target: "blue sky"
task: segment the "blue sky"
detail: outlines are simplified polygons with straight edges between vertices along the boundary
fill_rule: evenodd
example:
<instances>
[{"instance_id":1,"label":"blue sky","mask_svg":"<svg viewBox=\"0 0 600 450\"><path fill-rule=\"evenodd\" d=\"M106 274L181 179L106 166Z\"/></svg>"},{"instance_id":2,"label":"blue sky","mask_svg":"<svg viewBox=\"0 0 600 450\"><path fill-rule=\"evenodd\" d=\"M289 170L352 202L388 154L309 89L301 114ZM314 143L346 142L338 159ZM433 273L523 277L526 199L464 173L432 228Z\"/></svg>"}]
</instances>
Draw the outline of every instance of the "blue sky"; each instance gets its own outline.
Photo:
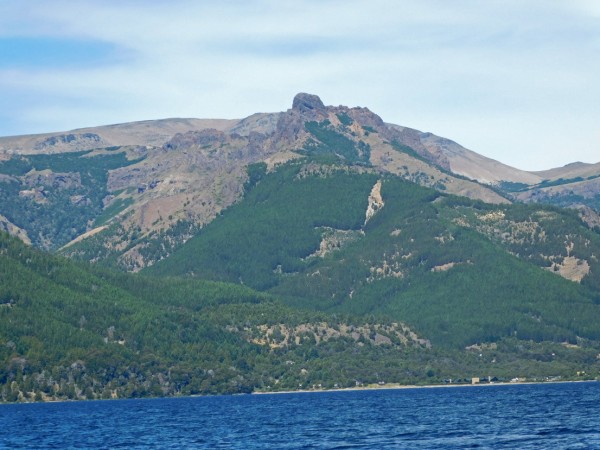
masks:
<instances>
[{"instance_id":1,"label":"blue sky","mask_svg":"<svg viewBox=\"0 0 600 450\"><path fill-rule=\"evenodd\" d=\"M386 121L431 132L455 140L470 149L521 169L540 170L577 161L600 162L600 2L593 0L512 0L496 1L390 0L202 1L180 0L164 1L90 0L70 1L0 0L0 135L36 133L131 121L171 117L240 118L258 112L287 110L297 91L318 94L326 104L369 107Z\"/></svg>"}]
</instances>

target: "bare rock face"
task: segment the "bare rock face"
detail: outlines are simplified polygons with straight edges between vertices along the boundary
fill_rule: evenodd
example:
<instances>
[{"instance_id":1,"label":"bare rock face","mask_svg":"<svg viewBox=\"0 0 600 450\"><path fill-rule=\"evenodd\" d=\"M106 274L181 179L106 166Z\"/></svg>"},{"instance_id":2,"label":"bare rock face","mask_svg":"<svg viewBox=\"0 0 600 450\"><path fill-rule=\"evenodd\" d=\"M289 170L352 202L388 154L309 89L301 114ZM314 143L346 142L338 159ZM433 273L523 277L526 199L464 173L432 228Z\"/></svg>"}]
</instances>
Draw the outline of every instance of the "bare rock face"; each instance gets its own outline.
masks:
<instances>
[{"instance_id":1,"label":"bare rock face","mask_svg":"<svg viewBox=\"0 0 600 450\"><path fill-rule=\"evenodd\" d=\"M593 209L587 206L583 205L578 205L574 208L576 208L581 219L591 228L596 228L600 229L600 214Z\"/></svg>"},{"instance_id":2,"label":"bare rock face","mask_svg":"<svg viewBox=\"0 0 600 450\"><path fill-rule=\"evenodd\" d=\"M265 135L270 135L274 133L276 128L279 117L284 113L279 112L275 113L256 113L246 118L239 121L235 126L231 127L228 131L243 136L247 136L251 133L255 132L264 134Z\"/></svg>"},{"instance_id":3,"label":"bare rock face","mask_svg":"<svg viewBox=\"0 0 600 450\"><path fill-rule=\"evenodd\" d=\"M534 186L527 190L522 192L515 193L514 197L525 202L548 203L572 207L577 207L581 205L586 205L595 209L594 205L596 205L600 196L600 178L591 177L590 179L574 180L572 182L558 183L554 185L545 186L542 184ZM576 202L570 200L574 195L577 199Z\"/></svg>"},{"instance_id":4,"label":"bare rock face","mask_svg":"<svg viewBox=\"0 0 600 450\"><path fill-rule=\"evenodd\" d=\"M304 93L299 93L294 97L292 106L292 110L298 111L300 113L309 113L313 111L325 111L326 107L318 96L310 94Z\"/></svg>"},{"instance_id":5,"label":"bare rock face","mask_svg":"<svg viewBox=\"0 0 600 450\"><path fill-rule=\"evenodd\" d=\"M202 147L225 143L226 138L224 133L215 129L207 129L199 131L189 131L185 133L178 133L162 147L166 150L172 150L194 146L196 145Z\"/></svg>"},{"instance_id":6,"label":"bare rock face","mask_svg":"<svg viewBox=\"0 0 600 450\"><path fill-rule=\"evenodd\" d=\"M276 146L282 147L289 146L293 148L298 147L306 133L304 126L305 122L314 121L319 122L328 118L328 109L318 96L305 93L299 93L293 98L292 108L279 116L276 127L273 140Z\"/></svg>"},{"instance_id":7,"label":"bare rock face","mask_svg":"<svg viewBox=\"0 0 600 450\"><path fill-rule=\"evenodd\" d=\"M283 137L291 142L295 138L301 137L305 121L321 121L329 118L330 114L345 114L362 127L373 128L388 141L408 146L425 159L440 167L449 170L450 166L446 157L438 152L432 152L424 146L421 140L421 132L410 128L387 126L381 118L367 108L358 107L350 108L344 106L334 107L326 107L318 96L305 93L300 93L295 96L291 110L281 117L277 129L279 133L279 137Z\"/></svg>"},{"instance_id":8,"label":"bare rock face","mask_svg":"<svg viewBox=\"0 0 600 450\"><path fill-rule=\"evenodd\" d=\"M73 205L80 206L88 206L92 205L92 201L87 197L83 195L75 195L70 197L70 200Z\"/></svg>"},{"instance_id":9,"label":"bare rock face","mask_svg":"<svg viewBox=\"0 0 600 450\"><path fill-rule=\"evenodd\" d=\"M350 117L356 122L365 128L365 126L373 128L379 131L386 129L385 124L381 117L371 111L367 108L362 107L350 108L341 107L337 109L345 110L349 117Z\"/></svg>"},{"instance_id":10,"label":"bare rock face","mask_svg":"<svg viewBox=\"0 0 600 450\"><path fill-rule=\"evenodd\" d=\"M139 229L142 234L150 234L158 230L167 229L180 218L201 227L215 218L219 212L231 205L243 195L243 186L246 179L246 167L250 164L266 160L271 154L270 137L244 126L244 135L237 133L239 129L223 131L215 129L208 129L178 133L161 147L149 150L145 159L135 164L114 169L109 172L107 188L113 195L105 199L108 205L117 198L129 197L133 204L123 222L125 228L131 227ZM120 257L120 261L131 270L138 270L155 261L146 259L141 247L133 246ZM258 118L263 126L262 119L271 119L267 114ZM117 244L124 247L130 243L124 241ZM116 242L122 236L115 236Z\"/></svg>"},{"instance_id":11,"label":"bare rock face","mask_svg":"<svg viewBox=\"0 0 600 450\"><path fill-rule=\"evenodd\" d=\"M284 112L258 113L241 120L191 119L173 119L122 124L61 133L19 137L0 138L0 158L8 159L13 154L50 154L87 150L102 153L104 148L116 146L126 153L129 164L108 171L104 207L125 205L109 220L125 230L135 230L144 237L170 229L181 220L197 228L208 224L223 210L239 200L243 194L249 164L266 162L269 168L277 164L306 155L306 149L320 138L304 125L308 122L319 122L325 130L345 137L342 141L354 145L360 156L365 155L361 169L392 173L414 182L455 194L495 203L508 203L506 199L488 188L463 178L453 177L451 172L468 175L481 180L482 167L489 171L498 169L483 157L477 158L455 143L414 129L385 123L380 116L364 107L326 106L317 95L299 93L294 98L290 109ZM82 185L80 174L33 170L17 178L11 175L0 175L0 182L20 182L24 186L19 195L41 204L47 202L49 189L70 190ZM116 231L102 244L117 251L131 248L119 258L132 261L132 270L152 263L155 256L145 256L141 244L130 247L129 234ZM71 204L85 207L91 200L73 191L70 197ZM597 191L590 186L599 179L582 181L587 185L579 187L582 196L590 196ZM383 205L376 188L369 215ZM592 211L581 210L589 223L595 224L599 220ZM16 232L11 224L5 223L4 228ZM584 167L586 177L591 169Z\"/></svg>"},{"instance_id":12,"label":"bare rock face","mask_svg":"<svg viewBox=\"0 0 600 450\"><path fill-rule=\"evenodd\" d=\"M35 145L35 150L44 150L55 147L79 147L96 146L101 147L102 139L98 134L92 133L69 133L49 137L40 142Z\"/></svg>"}]
</instances>

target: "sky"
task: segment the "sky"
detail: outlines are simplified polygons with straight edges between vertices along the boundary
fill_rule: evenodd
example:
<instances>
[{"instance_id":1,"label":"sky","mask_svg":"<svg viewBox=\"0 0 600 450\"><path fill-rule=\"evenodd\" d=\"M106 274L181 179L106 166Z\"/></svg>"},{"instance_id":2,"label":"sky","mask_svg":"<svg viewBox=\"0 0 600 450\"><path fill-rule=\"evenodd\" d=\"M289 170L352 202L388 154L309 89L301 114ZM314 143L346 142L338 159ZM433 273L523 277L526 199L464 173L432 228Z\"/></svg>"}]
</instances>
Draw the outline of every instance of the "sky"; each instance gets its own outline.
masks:
<instances>
[{"instance_id":1,"label":"sky","mask_svg":"<svg viewBox=\"0 0 600 450\"><path fill-rule=\"evenodd\" d=\"M302 0L164 0L0 0L0 136L62 131L91 126L170 117L220 118L242 118L257 112L287 111L298 91L319 95L326 105L366 106L388 122L430 132L453 140L478 153L524 170L542 170L577 161L600 163L600 2L595 0Z\"/></svg>"}]
</instances>

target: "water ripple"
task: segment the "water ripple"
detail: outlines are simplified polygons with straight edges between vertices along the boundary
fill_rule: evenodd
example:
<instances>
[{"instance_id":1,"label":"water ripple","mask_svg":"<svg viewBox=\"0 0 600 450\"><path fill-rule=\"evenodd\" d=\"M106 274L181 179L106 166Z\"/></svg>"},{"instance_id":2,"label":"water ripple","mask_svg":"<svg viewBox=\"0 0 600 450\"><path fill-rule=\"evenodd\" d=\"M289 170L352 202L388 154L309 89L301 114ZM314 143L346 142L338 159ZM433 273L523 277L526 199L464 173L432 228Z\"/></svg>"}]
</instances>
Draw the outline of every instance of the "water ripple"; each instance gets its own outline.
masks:
<instances>
[{"instance_id":1,"label":"water ripple","mask_svg":"<svg viewBox=\"0 0 600 450\"><path fill-rule=\"evenodd\" d=\"M372 448L411 449L472 449L600 448L600 416L596 413L600 400L600 383L565 383L561 384L475 387L440 389L414 389L217 397L37 404L0 405L0 448L157 448L166 449L195 448L218 449L368 449Z\"/></svg>"}]
</instances>

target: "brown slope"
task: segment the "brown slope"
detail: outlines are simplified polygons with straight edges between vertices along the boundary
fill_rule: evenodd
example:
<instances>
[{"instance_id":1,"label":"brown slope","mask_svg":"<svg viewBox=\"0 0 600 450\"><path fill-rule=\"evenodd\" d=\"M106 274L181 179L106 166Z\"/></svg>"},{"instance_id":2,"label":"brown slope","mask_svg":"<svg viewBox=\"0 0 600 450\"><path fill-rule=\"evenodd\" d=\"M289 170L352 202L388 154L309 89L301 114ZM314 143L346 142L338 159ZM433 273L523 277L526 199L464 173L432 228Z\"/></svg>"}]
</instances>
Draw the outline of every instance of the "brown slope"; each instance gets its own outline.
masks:
<instances>
[{"instance_id":1,"label":"brown slope","mask_svg":"<svg viewBox=\"0 0 600 450\"><path fill-rule=\"evenodd\" d=\"M19 136L0 137L0 154L47 154L80 151L106 147L131 145L150 146L161 146L178 133L212 128L224 131L238 124L239 120L215 119L175 119L151 120L78 129L70 131Z\"/></svg>"},{"instance_id":2,"label":"brown slope","mask_svg":"<svg viewBox=\"0 0 600 450\"><path fill-rule=\"evenodd\" d=\"M265 160L270 168L289 159L303 157L299 152L311 136L304 124L308 121L329 121L333 130L356 143L362 141L371 147L370 162L376 170L392 173L423 185L493 203L507 203L506 199L484 185L452 175L453 155L434 146L416 129L386 125L381 118L366 108L355 108L327 106L315 95L299 94L294 99L292 108L282 113L258 113L241 120L166 119L161 121L147 121L78 130L71 132L0 139L0 151L28 154L83 150L109 146L142 146L146 148L131 147L132 157L144 156L144 160L109 172L108 190L113 194L106 201L106 208L120 201L129 206L106 224L118 224L111 232L110 228L94 233L86 232L87 239L103 239L101 245L118 253L122 264L133 271L153 263L154 259L168 256L168 249L159 255L147 256L143 250L147 243L132 241L132 236L154 239L161 230L170 230L180 219L199 227L211 221L224 209L242 197L247 165ZM81 247L81 242L68 247L68 252L78 253ZM351 124L345 126L339 118L346 115L351 119ZM398 150L397 144L410 147L414 153Z\"/></svg>"},{"instance_id":3,"label":"brown slope","mask_svg":"<svg viewBox=\"0 0 600 450\"><path fill-rule=\"evenodd\" d=\"M592 176L600 175L600 162L595 164L591 164L580 162L575 162L561 167L543 171L531 172L546 180L569 179L580 177L585 178Z\"/></svg>"},{"instance_id":4,"label":"brown slope","mask_svg":"<svg viewBox=\"0 0 600 450\"><path fill-rule=\"evenodd\" d=\"M516 183L534 184L543 180L538 174L528 172L512 167L490 158L484 156L465 148L453 141L428 133L422 133L420 138L422 143L431 153L443 155L447 160L449 164L449 169L454 173L478 181L482 183L495 185L505 181Z\"/></svg>"}]
</instances>

